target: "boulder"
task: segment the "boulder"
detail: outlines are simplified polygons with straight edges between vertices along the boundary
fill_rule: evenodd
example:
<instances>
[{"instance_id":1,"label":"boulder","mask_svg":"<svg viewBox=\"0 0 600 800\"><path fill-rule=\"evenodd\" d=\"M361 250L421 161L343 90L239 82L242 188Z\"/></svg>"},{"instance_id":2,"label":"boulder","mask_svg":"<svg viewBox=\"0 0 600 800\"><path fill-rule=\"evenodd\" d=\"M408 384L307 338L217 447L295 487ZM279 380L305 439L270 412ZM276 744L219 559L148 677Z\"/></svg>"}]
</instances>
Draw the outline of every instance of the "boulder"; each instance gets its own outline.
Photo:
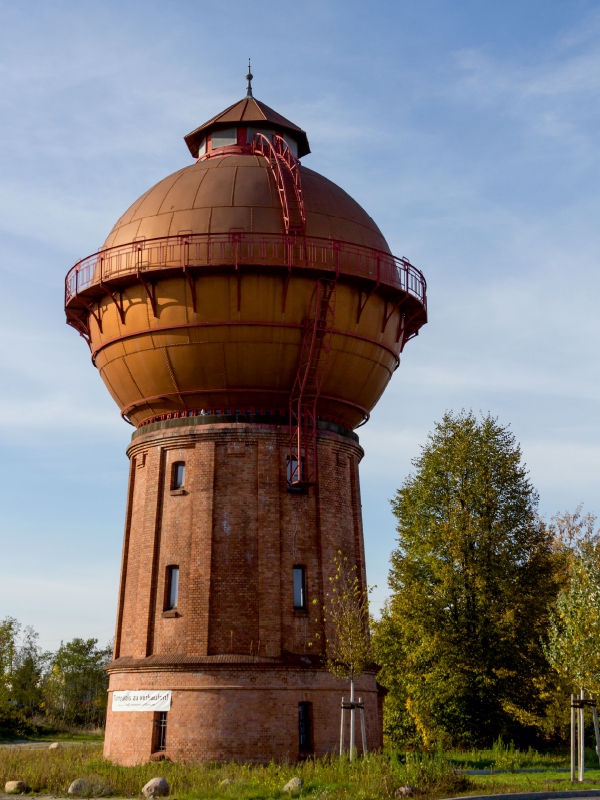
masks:
<instances>
[{"instance_id":1,"label":"boulder","mask_svg":"<svg viewBox=\"0 0 600 800\"><path fill-rule=\"evenodd\" d=\"M62 748L62 746L60 743L56 742L49 744L49 750L57 750Z\"/></svg>"},{"instance_id":2,"label":"boulder","mask_svg":"<svg viewBox=\"0 0 600 800\"><path fill-rule=\"evenodd\" d=\"M82 778L77 779L72 782L68 790L68 795L75 797L84 797L88 798L97 797L104 797L108 796L112 793L110 785L102 777L92 775L86 779Z\"/></svg>"},{"instance_id":3,"label":"boulder","mask_svg":"<svg viewBox=\"0 0 600 800\"><path fill-rule=\"evenodd\" d=\"M82 778L78 778L72 782L68 789L68 795L71 795L81 797L87 797L91 796L92 792L92 788L87 780Z\"/></svg>"},{"instance_id":4,"label":"boulder","mask_svg":"<svg viewBox=\"0 0 600 800\"><path fill-rule=\"evenodd\" d=\"M24 781L16 780L6 782L5 787L5 792L9 794L19 794L29 792L29 787Z\"/></svg>"},{"instance_id":5,"label":"boulder","mask_svg":"<svg viewBox=\"0 0 600 800\"><path fill-rule=\"evenodd\" d=\"M283 791L291 793L291 792L299 790L303 787L303 780L298 777L294 777L283 787Z\"/></svg>"},{"instance_id":6,"label":"boulder","mask_svg":"<svg viewBox=\"0 0 600 800\"><path fill-rule=\"evenodd\" d=\"M411 797L419 793L419 788L415 787L407 785L408 786L402 786L398 788L395 792L395 798L404 798Z\"/></svg>"},{"instance_id":7,"label":"boulder","mask_svg":"<svg viewBox=\"0 0 600 800\"><path fill-rule=\"evenodd\" d=\"M153 798L165 796L169 794L169 786L167 780L161 777L157 777L150 780L142 789L142 794L147 798Z\"/></svg>"}]
</instances>

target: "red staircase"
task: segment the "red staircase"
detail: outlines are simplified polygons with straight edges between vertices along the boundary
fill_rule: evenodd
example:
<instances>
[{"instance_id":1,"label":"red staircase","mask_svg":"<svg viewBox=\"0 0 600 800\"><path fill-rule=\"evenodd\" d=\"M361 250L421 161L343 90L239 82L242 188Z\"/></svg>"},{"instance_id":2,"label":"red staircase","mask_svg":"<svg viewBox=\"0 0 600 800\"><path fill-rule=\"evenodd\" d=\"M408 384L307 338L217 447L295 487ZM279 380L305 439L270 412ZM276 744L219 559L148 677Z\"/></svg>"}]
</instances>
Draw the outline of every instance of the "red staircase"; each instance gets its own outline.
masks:
<instances>
[{"instance_id":1,"label":"red staircase","mask_svg":"<svg viewBox=\"0 0 600 800\"><path fill-rule=\"evenodd\" d=\"M288 481L290 486L300 488L315 484L317 479L317 455L316 444L317 422L317 403L325 370L331 347L337 284L334 280L318 279L311 300L308 317L304 321L304 331L300 362L290 400L290 452L288 470Z\"/></svg>"}]
</instances>

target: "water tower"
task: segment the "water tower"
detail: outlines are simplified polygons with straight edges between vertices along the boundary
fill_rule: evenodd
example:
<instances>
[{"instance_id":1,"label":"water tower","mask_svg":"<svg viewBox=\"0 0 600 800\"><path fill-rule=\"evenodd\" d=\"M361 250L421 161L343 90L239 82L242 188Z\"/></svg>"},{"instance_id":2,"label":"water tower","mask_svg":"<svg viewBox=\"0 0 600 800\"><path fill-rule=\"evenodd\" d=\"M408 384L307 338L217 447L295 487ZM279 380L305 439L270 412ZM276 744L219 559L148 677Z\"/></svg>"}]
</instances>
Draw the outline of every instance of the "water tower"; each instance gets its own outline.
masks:
<instances>
[{"instance_id":1,"label":"water tower","mask_svg":"<svg viewBox=\"0 0 600 800\"><path fill-rule=\"evenodd\" d=\"M132 764L164 757L192 760L290 760L333 751L339 741L339 702L346 688L323 668L323 638L315 639L315 607L321 607L338 550L357 566L361 582L366 582L358 466L363 453L355 429L365 423L397 367L404 346L426 321L426 284L421 272L404 259L394 257L373 219L341 188L299 162L310 152L306 132L252 96L249 79L246 97L184 137L194 162L156 184L125 211L98 252L78 262L66 276L66 319L88 342L94 364L125 419L135 427L128 450L130 470L114 654L111 665L105 755L117 763ZM357 692L364 701L368 748L381 746L381 710L374 668L357 680Z\"/></svg>"}]
</instances>

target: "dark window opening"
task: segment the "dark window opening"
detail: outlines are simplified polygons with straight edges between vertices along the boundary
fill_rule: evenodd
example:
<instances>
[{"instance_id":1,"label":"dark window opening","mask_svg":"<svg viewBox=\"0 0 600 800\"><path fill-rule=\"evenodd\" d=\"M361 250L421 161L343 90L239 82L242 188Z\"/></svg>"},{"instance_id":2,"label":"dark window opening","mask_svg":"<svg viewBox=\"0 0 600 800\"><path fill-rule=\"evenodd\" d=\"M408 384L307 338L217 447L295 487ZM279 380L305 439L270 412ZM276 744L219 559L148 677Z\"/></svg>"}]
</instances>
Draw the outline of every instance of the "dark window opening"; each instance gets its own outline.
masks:
<instances>
[{"instance_id":1,"label":"dark window opening","mask_svg":"<svg viewBox=\"0 0 600 800\"><path fill-rule=\"evenodd\" d=\"M299 610L306 610L306 570L304 566L294 566L293 571L293 585L294 609Z\"/></svg>"},{"instance_id":2,"label":"dark window opening","mask_svg":"<svg viewBox=\"0 0 600 800\"><path fill-rule=\"evenodd\" d=\"M154 743L153 752L162 752L166 750L167 722L167 712L158 712L155 714L154 727Z\"/></svg>"},{"instance_id":3,"label":"dark window opening","mask_svg":"<svg viewBox=\"0 0 600 800\"><path fill-rule=\"evenodd\" d=\"M172 490L175 490L183 488L185 483L185 462L174 462L172 469Z\"/></svg>"},{"instance_id":4,"label":"dark window opening","mask_svg":"<svg viewBox=\"0 0 600 800\"><path fill-rule=\"evenodd\" d=\"M298 483L298 482L303 480L306 466L304 457L301 460L300 466L296 456L286 456L286 468L287 490L290 493L306 493L306 487Z\"/></svg>"},{"instance_id":5,"label":"dark window opening","mask_svg":"<svg viewBox=\"0 0 600 800\"><path fill-rule=\"evenodd\" d=\"M313 749L312 744L312 703L306 701L298 703L298 721L299 743L299 749L300 753L311 753Z\"/></svg>"},{"instance_id":6,"label":"dark window opening","mask_svg":"<svg viewBox=\"0 0 600 800\"><path fill-rule=\"evenodd\" d=\"M179 566L167 566L165 601L165 610L172 610L177 608L178 602L179 570Z\"/></svg>"}]
</instances>

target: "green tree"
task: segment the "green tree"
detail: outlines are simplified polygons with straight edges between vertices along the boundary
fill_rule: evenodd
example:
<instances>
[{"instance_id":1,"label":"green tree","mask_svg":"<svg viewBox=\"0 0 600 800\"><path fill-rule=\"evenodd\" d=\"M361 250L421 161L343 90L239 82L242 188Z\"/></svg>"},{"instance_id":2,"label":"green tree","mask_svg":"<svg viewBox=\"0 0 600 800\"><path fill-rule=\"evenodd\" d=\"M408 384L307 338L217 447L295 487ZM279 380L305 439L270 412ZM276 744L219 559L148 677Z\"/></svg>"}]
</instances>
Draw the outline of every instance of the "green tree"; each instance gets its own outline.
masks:
<instances>
[{"instance_id":1,"label":"green tree","mask_svg":"<svg viewBox=\"0 0 600 800\"><path fill-rule=\"evenodd\" d=\"M44 681L46 672L51 659L51 654L42 650L38 643L39 634L31 626L27 626L16 644L13 661L11 680L11 699L14 705L26 719L31 720L42 713L44 709Z\"/></svg>"},{"instance_id":2,"label":"green tree","mask_svg":"<svg viewBox=\"0 0 600 800\"><path fill-rule=\"evenodd\" d=\"M587 539L578 543L570 563L570 582L561 590L550 619L550 627L545 652L549 661L559 674L575 687L597 693L600 688L600 543Z\"/></svg>"},{"instance_id":3,"label":"green tree","mask_svg":"<svg viewBox=\"0 0 600 800\"><path fill-rule=\"evenodd\" d=\"M76 638L69 642L61 645L53 658L44 689L47 712L54 720L70 725L76 725L100 727L104 725L106 712L108 679L104 667L110 662L112 655L112 648L110 644L103 648L97 648L98 640Z\"/></svg>"},{"instance_id":4,"label":"green tree","mask_svg":"<svg viewBox=\"0 0 600 800\"><path fill-rule=\"evenodd\" d=\"M5 617L0 623L0 729L8 730L18 726L21 718L11 696L12 680L17 638L20 628L18 621L11 617Z\"/></svg>"},{"instance_id":5,"label":"green tree","mask_svg":"<svg viewBox=\"0 0 600 800\"><path fill-rule=\"evenodd\" d=\"M540 685L549 670L540 641L548 626L548 607L557 595L556 561L549 532L537 515L538 498L521 460L521 451L511 432L490 415L478 419L469 411L446 413L413 463L415 472L407 477L392 503L398 522L398 547L393 553L389 580L392 594L376 627L375 649L382 670L379 680L390 688L388 721L386 733L394 739L415 739L428 744L437 739L466 744L489 743L499 736L520 740L545 710Z\"/></svg>"},{"instance_id":6,"label":"green tree","mask_svg":"<svg viewBox=\"0 0 600 800\"><path fill-rule=\"evenodd\" d=\"M339 550L334 559L336 569L334 575L329 578L330 589L326 594L326 600L323 610L324 629L326 632L326 667L336 677L350 682L350 701L355 702L355 679L362 674L365 668L371 662L371 649L369 631L369 604L368 599L369 589L363 590L357 572L357 566L349 564L347 559ZM355 713L353 708L350 713L350 759L354 754Z\"/></svg>"}]
</instances>

